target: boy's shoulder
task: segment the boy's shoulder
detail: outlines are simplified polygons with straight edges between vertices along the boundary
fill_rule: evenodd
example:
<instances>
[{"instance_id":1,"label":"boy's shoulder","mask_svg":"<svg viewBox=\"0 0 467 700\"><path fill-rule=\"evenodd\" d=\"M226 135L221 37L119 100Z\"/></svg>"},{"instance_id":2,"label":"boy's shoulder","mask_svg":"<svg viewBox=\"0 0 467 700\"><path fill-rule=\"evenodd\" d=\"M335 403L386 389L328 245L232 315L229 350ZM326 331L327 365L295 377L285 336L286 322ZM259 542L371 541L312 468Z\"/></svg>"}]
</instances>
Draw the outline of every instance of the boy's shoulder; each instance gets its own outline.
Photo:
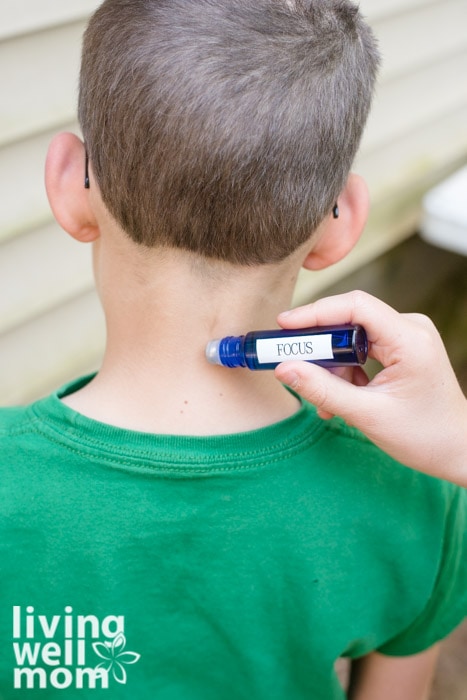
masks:
<instances>
[{"instance_id":1,"label":"boy's shoulder","mask_svg":"<svg viewBox=\"0 0 467 700\"><path fill-rule=\"evenodd\" d=\"M313 451L316 458L323 467L330 481L336 484L335 494L341 493L342 499L356 503L367 503L382 508L387 512L402 513L414 522L423 523L429 529L429 521L442 523L454 507L467 528L467 491L451 482L412 469L399 462L382 450L356 428L347 424L342 418L335 417L327 421L322 421L319 439L315 442Z\"/></svg>"},{"instance_id":2,"label":"boy's shoulder","mask_svg":"<svg viewBox=\"0 0 467 700\"><path fill-rule=\"evenodd\" d=\"M62 414L64 406L59 398L66 393L71 386L78 390L94 375L88 375L77 380L70 381L49 394L23 405L0 407L0 438L3 447L10 442L14 444L22 440L34 439L43 434L47 424L57 422L58 430L66 426L62 421Z\"/></svg>"},{"instance_id":3,"label":"boy's shoulder","mask_svg":"<svg viewBox=\"0 0 467 700\"><path fill-rule=\"evenodd\" d=\"M0 471L5 488L7 483L11 486L16 480L23 481L20 475L24 466L28 466L32 457L37 451L38 444L40 440L37 428L39 422L32 409L34 404L11 407L0 407Z\"/></svg>"},{"instance_id":4,"label":"boy's shoulder","mask_svg":"<svg viewBox=\"0 0 467 700\"><path fill-rule=\"evenodd\" d=\"M29 404L26 406L0 407L0 436L3 439L9 436L13 436L23 434L29 432L31 428L31 421L34 421L34 417L31 412Z\"/></svg>"}]
</instances>

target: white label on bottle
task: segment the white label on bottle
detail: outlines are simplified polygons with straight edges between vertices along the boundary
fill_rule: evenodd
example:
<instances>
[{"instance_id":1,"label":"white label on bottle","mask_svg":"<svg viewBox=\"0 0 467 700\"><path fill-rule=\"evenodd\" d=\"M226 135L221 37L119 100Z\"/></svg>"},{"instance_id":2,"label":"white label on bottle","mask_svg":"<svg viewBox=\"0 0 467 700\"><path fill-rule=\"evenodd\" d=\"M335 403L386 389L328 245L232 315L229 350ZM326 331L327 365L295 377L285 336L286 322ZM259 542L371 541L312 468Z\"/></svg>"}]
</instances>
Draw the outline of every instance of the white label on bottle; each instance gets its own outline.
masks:
<instances>
[{"instance_id":1,"label":"white label on bottle","mask_svg":"<svg viewBox=\"0 0 467 700\"><path fill-rule=\"evenodd\" d=\"M259 364L276 363L294 360L306 360L310 361L325 360L330 360L334 359L332 348L332 334L327 334L323 335L316 335L281 337L262 339L256 340L256 351Z\"/></svg>"}]
</instances>

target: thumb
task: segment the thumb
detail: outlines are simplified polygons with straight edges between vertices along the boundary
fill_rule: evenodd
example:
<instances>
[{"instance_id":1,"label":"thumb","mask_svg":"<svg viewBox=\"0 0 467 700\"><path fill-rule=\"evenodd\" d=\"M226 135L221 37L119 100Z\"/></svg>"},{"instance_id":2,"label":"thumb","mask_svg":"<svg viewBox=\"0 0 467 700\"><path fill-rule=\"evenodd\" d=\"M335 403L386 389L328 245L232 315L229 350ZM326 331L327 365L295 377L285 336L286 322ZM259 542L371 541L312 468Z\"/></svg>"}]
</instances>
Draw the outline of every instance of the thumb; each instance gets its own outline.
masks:
<instances>
[{"instance_id":1,"label":"thumb","mask_svg":"<svg viewBox=\"0 0 467 700\"><path fill-rule=\"evenodd\" d=\"M323 417L329 417L333 415L339 415L350 424L357 425L363 423L365 414L370 416L374 409L373 402L375 398L370 392L366 392L363 387L358 387L339 377L320 366L304 362L287 362L276 366L275 375L278 380L287 385L316 407Z\"/></svg>"}]
</instances>

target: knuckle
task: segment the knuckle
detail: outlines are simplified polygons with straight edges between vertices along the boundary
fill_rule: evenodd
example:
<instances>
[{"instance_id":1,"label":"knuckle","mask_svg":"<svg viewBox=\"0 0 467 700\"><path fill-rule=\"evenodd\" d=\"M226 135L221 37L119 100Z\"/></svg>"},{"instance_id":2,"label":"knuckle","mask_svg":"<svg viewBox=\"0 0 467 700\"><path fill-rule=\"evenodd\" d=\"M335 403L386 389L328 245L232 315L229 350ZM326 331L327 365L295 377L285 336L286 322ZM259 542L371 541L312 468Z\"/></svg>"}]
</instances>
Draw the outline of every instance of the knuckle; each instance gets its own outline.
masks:
<instances>
[{"instance_id":1,"label":"knuckle","mask_svg":"<svg viewBox=\"0 0 467 700\"><path fill-rule=\"evenodd\" d=\"M357 313L368 306L370 295L362 290L354 290L351 294L353 309L355 313Z\"/></svg>"},{"instance_id":2,"label":"knuckle","mask_svg":"<svg viewBox=\"0 0 467 700\"><path fill-rule=\"evenodd\" d=\"M431 334L437 334L437 330L435 325L431 319L427 315L419 313L414 313L409 315L414 322L418 324L422 329Z\"/></svg>"},{"instance_id":3,"label":"knuckle","mask_svg":"<svg viewBox=\"0 0 467 700\"><path fill-rule=\"evenodd\" d=\"M414 313L406 315L416 326L416 330L419 341L419 343L424 343L431 344L437 341L440 336L436 327L432 320L426 315L418 313Z\"/></svg>"}]
</instances>

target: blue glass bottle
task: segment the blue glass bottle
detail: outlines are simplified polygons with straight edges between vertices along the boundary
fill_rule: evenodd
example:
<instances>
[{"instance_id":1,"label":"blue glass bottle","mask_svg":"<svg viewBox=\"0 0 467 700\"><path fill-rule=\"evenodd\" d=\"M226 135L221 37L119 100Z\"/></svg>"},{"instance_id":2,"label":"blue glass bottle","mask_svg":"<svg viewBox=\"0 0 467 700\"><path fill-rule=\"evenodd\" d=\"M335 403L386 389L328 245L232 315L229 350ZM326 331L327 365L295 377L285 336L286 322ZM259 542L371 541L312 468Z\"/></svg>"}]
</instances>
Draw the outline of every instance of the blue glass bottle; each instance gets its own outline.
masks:
<instances>
[{"instance_id":1,"label":"blue glass bottle","mask_svg":"<svg viewBox=\"0 0 467 700\"><path fill-rule=\"evenodd\" d=\"M241 336L229 336L209 342L206 348L206 357L210 363L230 367L246 367L252 370L271 370L283 361L302 360L327 367L365 364L368 353L368 343L365 331L360 325L343 325L290 330L253 331Z\"/></svg>"}]
</instances>

